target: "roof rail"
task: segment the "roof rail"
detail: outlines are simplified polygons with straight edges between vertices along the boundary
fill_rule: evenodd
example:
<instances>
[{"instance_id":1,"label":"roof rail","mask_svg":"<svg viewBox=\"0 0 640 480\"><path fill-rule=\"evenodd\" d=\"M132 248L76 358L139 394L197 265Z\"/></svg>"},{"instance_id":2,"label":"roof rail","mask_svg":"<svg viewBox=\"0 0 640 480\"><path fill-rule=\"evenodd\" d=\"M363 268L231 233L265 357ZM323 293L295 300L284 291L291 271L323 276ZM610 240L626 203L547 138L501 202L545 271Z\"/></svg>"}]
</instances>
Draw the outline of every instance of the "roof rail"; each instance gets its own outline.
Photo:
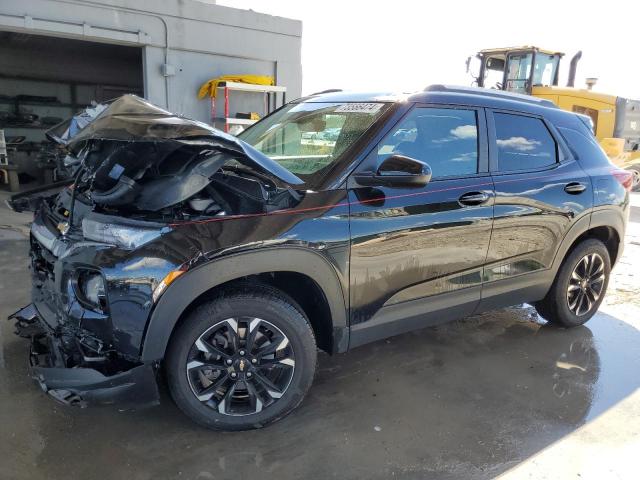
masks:
<instances>
[{"instance_id":1,"label":"roof rail","mask_svg":"<svg viewBox=\"0 0 640 480\"><path fill-rule=\"evenodd\" d=\"M518 101L547 107L558 108L553 102L549 100L516 93L507 92L500 90L488 89L476 87L454 86L440 84L428 85L424 90L426 92L438 92L457 93L486 96L495 98L499 98Z\"/></svg>"},{"instance_id":2,"label":"roof rail","mask_svg":"<svg viewBox=\"0 0 640 480\"><path fill-rule=\"evenodd\" d=\"M340 89L328 89L321 91L312 93L310 96L315 95L330 93L342 92L344 90Z\"/></svg>"}]
</instances>

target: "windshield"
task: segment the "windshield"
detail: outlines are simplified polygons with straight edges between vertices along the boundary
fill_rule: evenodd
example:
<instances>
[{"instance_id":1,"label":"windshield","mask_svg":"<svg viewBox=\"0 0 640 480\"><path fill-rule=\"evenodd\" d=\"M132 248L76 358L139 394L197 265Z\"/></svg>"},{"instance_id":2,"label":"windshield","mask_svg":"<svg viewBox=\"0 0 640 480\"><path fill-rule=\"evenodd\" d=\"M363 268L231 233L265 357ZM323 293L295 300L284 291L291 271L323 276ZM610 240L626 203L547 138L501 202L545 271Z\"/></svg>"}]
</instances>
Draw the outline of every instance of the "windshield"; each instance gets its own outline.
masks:
<instances>
[{"instance_id":1,"label":"windshield","mask_svg":"<svg viewBox=\"0 0 640 480\"><path fill-rule=\"evenodd\" d=\"M308 103L289 104L239 135L241 139L303 180L310 188L323 178L344 152L368 130L390 106L390 103L375 102L361 103Z\"/></svg>"}]
</instances>

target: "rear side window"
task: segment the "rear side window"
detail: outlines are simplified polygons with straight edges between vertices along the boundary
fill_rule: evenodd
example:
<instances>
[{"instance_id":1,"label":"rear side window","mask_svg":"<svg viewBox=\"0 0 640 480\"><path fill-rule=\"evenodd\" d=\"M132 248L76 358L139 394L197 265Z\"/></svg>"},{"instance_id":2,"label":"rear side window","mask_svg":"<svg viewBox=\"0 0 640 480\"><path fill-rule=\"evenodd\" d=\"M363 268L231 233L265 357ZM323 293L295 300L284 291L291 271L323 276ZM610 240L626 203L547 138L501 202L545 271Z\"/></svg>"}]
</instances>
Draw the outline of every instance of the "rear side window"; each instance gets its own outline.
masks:
<instances>
[{"instance_id":1,"label":"rear side window","mask_svg":"<svg viewBox=\"0 0 640 480\"><path fill-rule=\"evenodd\" d=\"M498 171L511 171L535 169L552 165L557 162L557 148L556 143L542 120L535 118L512 114L494 113L498 159Z\"/></svg>"},{"instance_id":2,"label":"rear side window","mask_svg":"<svg viewBox=\"0 0 640 480\"><path fill-rule=\"evenodd\" d=\"M588 115L591 119L593 123L593 132L597 131L598 117L598 110L578 105L574 105L572 108L572 111L581 114Z\"/></svg>"},{"instance_id":3,"label":"rear side window","mask_svg":"<svg viewBox=\"0 0 640 480\"><path fill-rule=\"evenodd\" d=\"M477 173L478 165L478 132L476 110L434 108L428 107L416 107L381 141L378 147L378 166L388 156L394 154L400 154L420 160L426 163L431 167L434 178L456 176L463 176Z\"/></svg>"},{"instance_id":4,"label":"rear side window","mask_svg":"<svg viewBox=\"0 0 640 480\"><path fill-rule=\"evenodd\" d=\"M574 155L584 167L598 167L610 165L610 160L595 139L591 134L587 135L571 128L566 128L560 127L559 131L571 149Z\"/></svg>"}]
</instances>

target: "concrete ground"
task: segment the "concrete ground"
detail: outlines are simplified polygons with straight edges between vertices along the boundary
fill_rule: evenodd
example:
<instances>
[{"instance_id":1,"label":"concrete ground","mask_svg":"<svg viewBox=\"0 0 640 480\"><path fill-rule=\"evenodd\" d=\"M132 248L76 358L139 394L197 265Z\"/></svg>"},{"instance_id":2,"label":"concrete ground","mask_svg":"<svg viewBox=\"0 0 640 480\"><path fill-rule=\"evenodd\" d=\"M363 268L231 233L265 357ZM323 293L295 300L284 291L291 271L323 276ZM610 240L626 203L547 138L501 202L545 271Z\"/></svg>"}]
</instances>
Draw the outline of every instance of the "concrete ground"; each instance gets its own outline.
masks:
<instances>
[{"instance_id":1,"label":"concrete ground","mask_svg":"<svg viewBox=\"0 0 640 480\"><path fill-rule=\"evenodd\" d=\"M321 356L316 380L305 402L291 416L263 430L238 433L216 433L197 427L180 413L165 393L161 407L126 413L107 408L81 410L59 406L45 396L27 375L27 342L12 335L13 326L2 319L30 301L25 234L29 218L0 208L0 474L1 479L210 479L279 478L401 479L520 478L638 479L640 441L640 278L637 271L640 260L640 195L635 194L625 255L617 266L602 310L585 326L569 330L549 327L527 306L497 311L381 341L335 357Z\"/></svg>"}]
</instances>

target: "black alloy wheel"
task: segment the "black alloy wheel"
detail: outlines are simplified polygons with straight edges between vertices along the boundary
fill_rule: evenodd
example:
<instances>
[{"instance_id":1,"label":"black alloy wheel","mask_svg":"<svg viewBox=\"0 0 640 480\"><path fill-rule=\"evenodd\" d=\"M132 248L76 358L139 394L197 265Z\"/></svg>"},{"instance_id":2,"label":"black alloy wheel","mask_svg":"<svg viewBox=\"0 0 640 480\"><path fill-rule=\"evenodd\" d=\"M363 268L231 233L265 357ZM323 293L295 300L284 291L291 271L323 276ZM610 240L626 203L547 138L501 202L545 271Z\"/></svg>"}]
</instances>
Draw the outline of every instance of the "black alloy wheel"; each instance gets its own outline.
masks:
<instances>
[{"instance_id":1,"label":"black alloy wheel","mask_svg":"<svg viewBox=\"0 0 640 480\"><path fill-rule=\"evenodd\" d=\"M582 241L571 249L566 256L556 275L554 282L545 297L541 300L533 303L540 316L552 323L565 327L572 327L584 324L596 313L604 297L608 283L611 269L611 263L609 251L602 241L594 238L590 238Z\"/></svg>"},{"instance_id":2,"label":"black alloy wheel","mask_svg":"<svg viewBox=\"0 0 640 480\"><path fill-rule=\"evenodd\" d=\"M601 296L604 287L606 276L604 271L605 265L604 261L598 253L591 253L584 256L576 265L570 277L567 289L567 303L569 310L577 316L581 316L590 312Z\"/></svg>"},{"instance_id":3,"label":"black alloy wheel","mask_svg":"<svg viewBox=\"0 0 640 480\"><path fill-rule=\"evenodd\" d=\"M259 284L243 284L222 291L214 298L198 306L184 319L171 337L164 363L170 392L177 406L194 421L208 428L223 430L242 430L262 427L287 415L301 402L312 383L316 367L317 353L314 335L309 322L301 308L289 296L274 288Z\"/></svg>"},{"instance_id":4,"label":"black alloy wheel","mask_svg":"<svg viewBox=\"0 0 640 480\"><path fill-rule=\"evenodd\" d=\"M192 392L200 402L224 415L248 415L261 412L283 396L289 386L295 370L295 355L289 339L279 328L267 321L259 318L241 317L226 319L214 325L199 336L192 346L186 365L187 375Z\"/></svg>"}]
</instances>

